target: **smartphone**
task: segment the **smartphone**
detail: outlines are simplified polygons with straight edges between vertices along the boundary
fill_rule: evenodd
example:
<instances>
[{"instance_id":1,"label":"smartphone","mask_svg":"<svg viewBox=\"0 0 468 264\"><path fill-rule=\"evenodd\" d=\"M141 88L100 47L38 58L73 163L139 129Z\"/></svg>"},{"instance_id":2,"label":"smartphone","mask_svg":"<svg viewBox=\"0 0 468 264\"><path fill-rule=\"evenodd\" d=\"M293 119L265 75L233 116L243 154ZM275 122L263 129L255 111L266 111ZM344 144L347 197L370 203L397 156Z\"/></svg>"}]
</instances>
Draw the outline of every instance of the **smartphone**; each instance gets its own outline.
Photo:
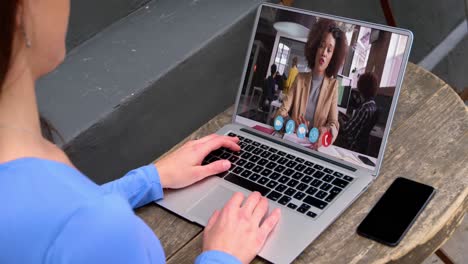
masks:
<instances>
[{"instance_id":1,"label":"smartphone","mask_svg":"<svg viewBox=\"0 0 468 264\"><path fill-rule=\"evenodd\" d=\"M402 177L398 177L392 184L360 224L357 229L358 234L389 246L397 246L418 216L428 203L435 193L435 189L431 186L420 183Z\"/></svg>"},{"instance_id":2,"label":"smartphone","mask_svg":"<svg viewBox=\"0 0 468 264\"><path fill-rule=\"evenodd\" d=\"M375 167L375 163L374 163L368 158L364 156L358 155L358 157L364 164Z\"/></svg>"}]
</instances>

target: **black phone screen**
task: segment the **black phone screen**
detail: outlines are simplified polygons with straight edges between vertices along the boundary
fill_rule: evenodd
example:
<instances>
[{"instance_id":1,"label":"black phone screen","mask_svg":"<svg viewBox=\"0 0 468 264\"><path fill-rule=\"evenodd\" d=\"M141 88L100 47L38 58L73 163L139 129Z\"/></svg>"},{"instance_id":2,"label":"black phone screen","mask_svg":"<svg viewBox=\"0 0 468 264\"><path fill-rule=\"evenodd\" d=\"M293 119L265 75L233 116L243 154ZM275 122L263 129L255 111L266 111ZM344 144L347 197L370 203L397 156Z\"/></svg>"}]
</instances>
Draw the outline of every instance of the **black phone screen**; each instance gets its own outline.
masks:
<instances>
[{"instance_id":1,"label":"black phone screen","mask_svg":"<svg viewBox=\"0 0 468 264\"><path fill-rule=\"evenodd\" d=\"M414 221L433 195L435 191L433 187L400 177L395 180L358 227L357 232L361 235L391 246L396 246L400 241Z\"/></svg>"}]
</instances>

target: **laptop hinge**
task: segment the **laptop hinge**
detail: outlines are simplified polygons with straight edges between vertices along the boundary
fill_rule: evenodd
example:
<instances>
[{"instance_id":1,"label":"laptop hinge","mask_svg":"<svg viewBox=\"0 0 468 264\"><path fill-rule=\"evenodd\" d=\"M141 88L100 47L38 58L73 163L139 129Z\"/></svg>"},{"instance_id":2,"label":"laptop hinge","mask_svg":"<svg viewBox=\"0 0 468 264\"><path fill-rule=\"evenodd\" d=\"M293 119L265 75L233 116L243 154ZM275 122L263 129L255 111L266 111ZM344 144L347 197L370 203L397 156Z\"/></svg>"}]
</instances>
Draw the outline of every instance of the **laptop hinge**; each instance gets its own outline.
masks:
<instances>
[{"instance_id":1,"label":"laptop hinge","mask_svg":"<svg viewBox=\"0 0 468 264\"><path fill-rule=\"evenodd\" d=\"M239 129L243 132L245 132L261 138L275 143L285 147L290 148L296 151L304 154L321 160L330 163L334 165L348 170L353 172L357 171L357 169L347 165L338 162L319 155L310 152L297 147L296 146L287 144L279 140L274 139L256 132L243 128Z\"/></svg>"}]
</instances>

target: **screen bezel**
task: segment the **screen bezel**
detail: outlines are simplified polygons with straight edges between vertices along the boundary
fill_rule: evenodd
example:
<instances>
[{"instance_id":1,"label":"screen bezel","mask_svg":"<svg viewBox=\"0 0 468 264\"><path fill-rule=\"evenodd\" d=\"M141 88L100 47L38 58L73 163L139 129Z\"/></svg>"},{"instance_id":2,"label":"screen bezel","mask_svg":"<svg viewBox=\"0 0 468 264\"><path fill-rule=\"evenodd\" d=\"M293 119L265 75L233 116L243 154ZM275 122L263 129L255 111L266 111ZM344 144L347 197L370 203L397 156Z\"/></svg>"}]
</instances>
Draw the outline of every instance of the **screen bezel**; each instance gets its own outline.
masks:
<instances>
[{"instance_id":1,"label":"screen bezel","mask_svg":"<svg viewBox=\"0 0 468 264\"><path fill-rule=\"evenodd\" d=\"M242 126L249 130L253 131L253 129L243 124L236 121L237 116L238 117L244 118L237 114L239 106L242 89L246 76L249 60L256 34L259 20L263 8L275 8L318 17L325 18L375 29L388 31L392 33L400 34L408 37L408 40L405 49L400 70L397 80L394 93L387 120L375 168L372 170L365 167L354 164L327 154L306 148L283 139L280 140L286 144L293 145L315 155L319 155L357 169L373 176L378 176L381 167L386 145L394 114L406 69L410 51L413 41L413 33L409 30L382 25L363 21L331 15L289 7L268 3L264 3L258 7L255 22L252 31L251 36L247 50L246 56L237 95L232 119L232 123ZM273 138L271 135L265 134L266 137L278 140L277 138Z\"/></svg>"}]
</instances>

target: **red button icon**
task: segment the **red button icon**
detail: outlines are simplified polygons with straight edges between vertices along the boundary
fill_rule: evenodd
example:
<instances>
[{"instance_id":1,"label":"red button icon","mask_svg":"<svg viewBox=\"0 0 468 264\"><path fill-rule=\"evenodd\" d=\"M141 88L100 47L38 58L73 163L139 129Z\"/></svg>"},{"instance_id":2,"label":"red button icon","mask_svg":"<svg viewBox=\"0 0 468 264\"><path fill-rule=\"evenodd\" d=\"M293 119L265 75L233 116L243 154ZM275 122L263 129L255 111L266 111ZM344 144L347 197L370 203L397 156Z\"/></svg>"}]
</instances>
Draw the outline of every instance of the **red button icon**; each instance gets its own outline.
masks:
<instances>
[{"instance_id":1,"label":"red button icon","mask_svg":"<svg viewBox=\"0 0 468 264\"><path fill-rule=\"evenodd\" d=\"M332 136L330 132L328 131L324 133L322 137L322 144L324 147L328 147L331 143L332 141Z\"/></svg>"}]
</instances>

